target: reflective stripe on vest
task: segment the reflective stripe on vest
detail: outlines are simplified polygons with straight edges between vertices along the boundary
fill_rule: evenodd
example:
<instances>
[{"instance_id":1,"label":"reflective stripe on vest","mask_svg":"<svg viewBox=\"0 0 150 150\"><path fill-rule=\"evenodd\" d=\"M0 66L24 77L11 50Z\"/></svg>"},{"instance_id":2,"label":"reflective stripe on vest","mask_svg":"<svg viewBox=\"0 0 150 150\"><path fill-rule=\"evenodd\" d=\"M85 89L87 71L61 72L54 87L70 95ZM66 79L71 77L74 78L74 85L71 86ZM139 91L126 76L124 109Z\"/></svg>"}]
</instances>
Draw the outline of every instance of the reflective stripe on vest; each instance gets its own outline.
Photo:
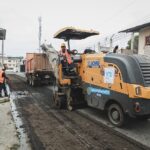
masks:
<instances>
[{"instance_id":1,"label":"reflective stripe on vest","mask_svg":"<svg viewBox=\"0 0 150 150\"><path fill-rule=\"evenodd\" d=\"M61 55L66 56L67 60L67 61L70 65L72 62L71 56L66 49L64 54L61 49Z\"/></svg>"},{"instance_id":2,"label":"reflective stripe on vest","mask_svg":"<svg viewBox=\"0 0 150 150\"><path fill-rule=\"evenodd\" d=\"M4 83L4 77L2 77L3 71L1 69L0 74L0 83Z\"/></svg>"}]
</instances>

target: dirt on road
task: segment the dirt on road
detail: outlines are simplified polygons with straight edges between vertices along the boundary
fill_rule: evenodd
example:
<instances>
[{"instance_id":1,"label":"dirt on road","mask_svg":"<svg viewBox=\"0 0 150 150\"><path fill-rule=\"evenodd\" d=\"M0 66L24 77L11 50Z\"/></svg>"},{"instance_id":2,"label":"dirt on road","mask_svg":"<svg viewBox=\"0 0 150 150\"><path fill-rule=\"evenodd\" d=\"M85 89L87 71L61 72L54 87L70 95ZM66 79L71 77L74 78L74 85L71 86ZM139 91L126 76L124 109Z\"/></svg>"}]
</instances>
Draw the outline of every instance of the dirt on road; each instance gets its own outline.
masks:
<instances>
[{"instance_id":1,"label":"dirt on road","mask_svg":"<svg viewBox=\"0 0 150 150\"><path fill-rule=\"evenodd\" d=\"M59 110L55 108L53 103L52 96L52 92L49 88L45 86L35 87L30 87L26 84L24 79L15 75L9 75L10 80L12 81L11 85L11 89L13 93L20 91L28 91L28 94L19 97L19 96L15 98L15 103L18 108L19 113L21 118L23 119L24 125L23 127L27 133L29 137L31 145L33 150L91 150L138 150L142 149L135 144L115 134L110 130L102 125L98 124L74 111L70 112L66 110Z\"/></svg>"}]
</instances>

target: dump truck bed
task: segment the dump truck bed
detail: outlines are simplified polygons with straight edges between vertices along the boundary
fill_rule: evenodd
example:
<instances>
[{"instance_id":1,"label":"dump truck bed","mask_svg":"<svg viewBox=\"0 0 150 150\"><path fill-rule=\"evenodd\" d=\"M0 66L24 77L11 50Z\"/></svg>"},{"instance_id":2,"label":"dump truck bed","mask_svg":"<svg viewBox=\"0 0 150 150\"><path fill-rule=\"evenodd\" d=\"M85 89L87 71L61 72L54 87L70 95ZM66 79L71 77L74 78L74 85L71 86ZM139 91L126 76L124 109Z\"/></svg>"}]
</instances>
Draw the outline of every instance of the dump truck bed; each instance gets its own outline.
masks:
<instances>
[{"instance_id":1,"label":"dump truck bed","mask_svg":"<svg viewBox=\"0 0 150 150\"><path fill-rule=\"evenodd\" d=\"M26 56L26 73L42 72L47 72L51 70L51 68L49 62L49 61L46 55L42 53L27 53Z\"/></svg>"}]
</instances>

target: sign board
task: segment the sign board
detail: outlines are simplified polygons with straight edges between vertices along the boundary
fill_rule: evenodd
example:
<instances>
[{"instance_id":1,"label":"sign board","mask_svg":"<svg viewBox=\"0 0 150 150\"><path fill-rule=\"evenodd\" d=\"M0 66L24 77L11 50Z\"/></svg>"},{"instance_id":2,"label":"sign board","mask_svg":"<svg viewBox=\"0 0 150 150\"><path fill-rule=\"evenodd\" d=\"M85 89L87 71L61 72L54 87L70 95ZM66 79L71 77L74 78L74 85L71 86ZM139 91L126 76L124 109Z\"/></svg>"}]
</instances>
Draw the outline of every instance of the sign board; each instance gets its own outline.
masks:
<instances>
[{"instance_id":1,"label":"sign board","mask_svg":"<svg viewBox=\"0 0 150 150\"><path fill-rule=\"evenodd\" d=\"M110 68L104 68L104 83L106 83L113 84L114 82L115 73L115 69L112 67L108 67Z\"/></svg>"},{"instance_id":2,"label":"sign board","mask_svg":"<svg viewBox=\"0 0 150 150\"><path fill-rule=\"evenodd\" d=\"M6 30L1 28L0 29L0 40L5 40L6 36Z\"/></svg>"},{"instance_id":3,"label":"sign board","mask_svg":"<svg viewBox=\"0 0 150 150\"><path fill-rule=\"evenodd\" d=\"M99 60L96 60L92 61L88 61L87 64L88 62L88 67L91 68L99 68L100 67L100 63Z\"/></svg>"}]
</instances>

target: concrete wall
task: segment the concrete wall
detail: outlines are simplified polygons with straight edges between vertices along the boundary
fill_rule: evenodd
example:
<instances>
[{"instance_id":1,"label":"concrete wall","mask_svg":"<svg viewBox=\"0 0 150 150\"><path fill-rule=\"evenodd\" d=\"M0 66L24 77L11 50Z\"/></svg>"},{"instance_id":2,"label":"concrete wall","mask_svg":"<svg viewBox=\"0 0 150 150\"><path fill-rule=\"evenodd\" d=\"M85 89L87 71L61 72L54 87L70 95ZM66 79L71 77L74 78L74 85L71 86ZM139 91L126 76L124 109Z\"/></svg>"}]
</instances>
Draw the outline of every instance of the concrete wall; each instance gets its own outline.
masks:
<instances>
[{"instance_id":1,"label":"concrete wall","mask_svg":"<svg viewBox=\"0 0 150 150\"><path fill-rule=\"evenodd\" d=\"M148 28L145 28L141 30L140 29L139 36L139 48L138 53L141 54L150 55L150 46L146 46L145 43L145 38L146 36L150 36L150 27L146 27Z\"/></svg>"}]
</instances>

